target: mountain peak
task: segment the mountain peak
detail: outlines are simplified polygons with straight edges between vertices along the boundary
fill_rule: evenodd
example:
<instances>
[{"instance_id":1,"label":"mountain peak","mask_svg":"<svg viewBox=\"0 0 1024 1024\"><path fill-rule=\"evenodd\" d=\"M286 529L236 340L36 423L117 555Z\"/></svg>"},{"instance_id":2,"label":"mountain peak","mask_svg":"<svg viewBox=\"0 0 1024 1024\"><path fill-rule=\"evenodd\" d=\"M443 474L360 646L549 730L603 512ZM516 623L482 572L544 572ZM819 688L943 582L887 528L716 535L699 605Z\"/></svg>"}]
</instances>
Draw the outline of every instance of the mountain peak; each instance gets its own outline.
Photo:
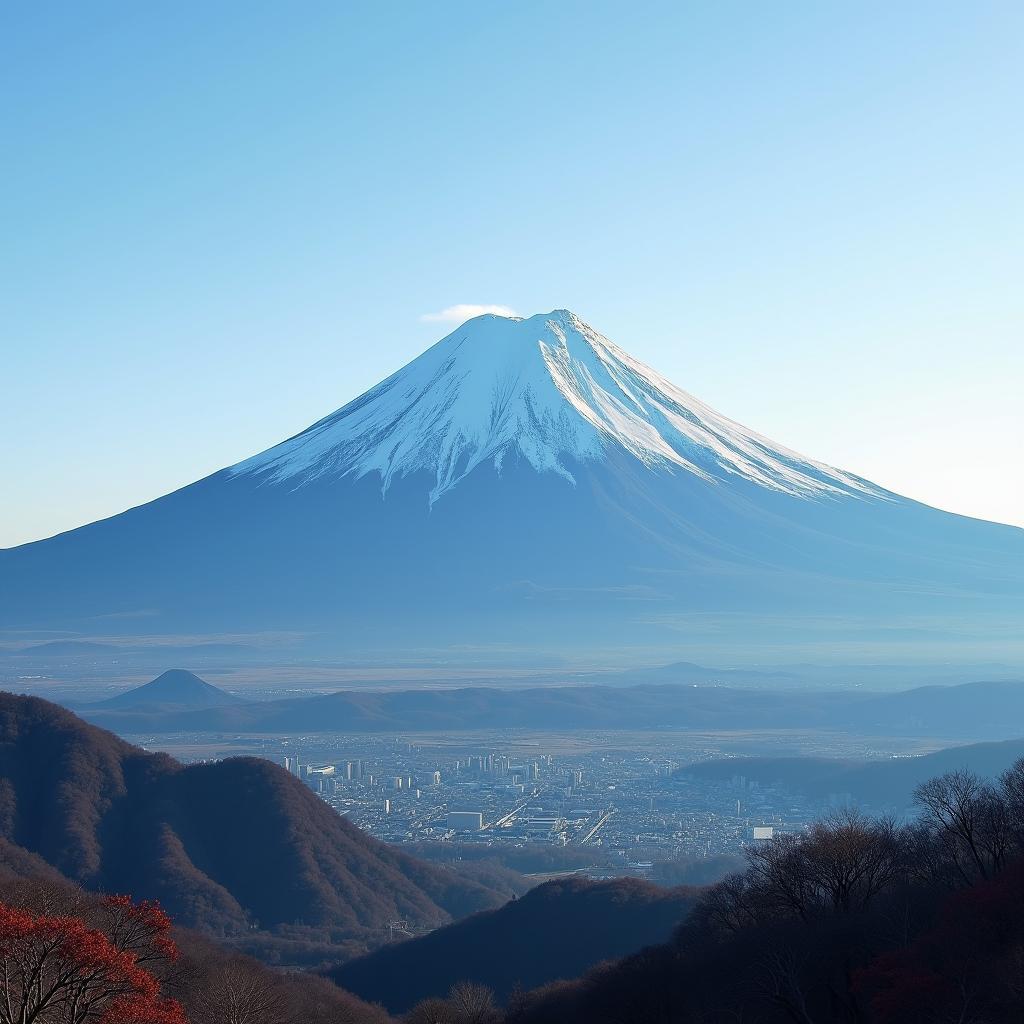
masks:
<instances>
[{"instance_id":1,"label":"mountain peak","mask_svg":"<svg viewBox=\"0 0 1024 1024\"><path fill-rule=\"evenodd\" d=\"M239 698L203 680L192 672L181 669L169 669L149 682L98 703L94 707L114 710L158 706L172 706L182 708L196 708L221 706L239 702Z\"/></svg>"},{"instance_id":2,"label":"mountain peak","mask_svg":"<svg viewBox=\"0 0 1024 1024\"><path fill-rule=\"evenodd\" d=\"M524 319L485 314L468 321L376 387L287 441L230 469L231 474L258 474L269 482L295 486L325 478L378 474L385 494L393 480L425 470L435 478L428 497L431 504L480 466L489 465L498 473L507 459L525 460L538 472L553 472L573 484L578 465L604 459L617 448L655 471L695 474L709 483L745 481L801 497L880 494L866 482L791 452L722 416L613 344L570 310L558 309Z\"/></svg>"}]
</instances>

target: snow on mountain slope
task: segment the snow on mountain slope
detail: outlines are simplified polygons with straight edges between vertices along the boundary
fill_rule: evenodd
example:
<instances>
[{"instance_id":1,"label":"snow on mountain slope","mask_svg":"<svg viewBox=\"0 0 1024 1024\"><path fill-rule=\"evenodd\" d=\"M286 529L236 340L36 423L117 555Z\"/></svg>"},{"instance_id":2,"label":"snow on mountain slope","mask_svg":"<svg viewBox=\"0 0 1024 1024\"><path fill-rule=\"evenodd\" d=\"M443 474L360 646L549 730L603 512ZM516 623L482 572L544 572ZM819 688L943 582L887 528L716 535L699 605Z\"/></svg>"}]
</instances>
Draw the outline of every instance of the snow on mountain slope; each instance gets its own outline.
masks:
<instances>
[{"instance_id":1,"label":"snow on mountain slope","mask_svg":"<svg viewBox=\"0 0 1024 1024\"><path fill-rule=\"evenodd\" d=\"M42 635L89 637L133 636L132 642L159 643L152 637L266 637L266 651L276 651L283 630L307 656L421 664L426 652L473 660L483 650L498 663L544 651L591 660L596 651L664 650L667 660L733 661L736 652L786 648L789 660L806 660L807 650L854 650L867 662L945 651L1016 660L1024 605L1024 532L931 509L774 445L682 392L564 310L524 320L486 316L470 321L365 395L280 446L123 514L38 543L0 552L0 627L36 642Z\"/></svg>"},{"instance_id":2,"label":"snow on mountain slope","mask_svg":"<svg viewBox=\"0 0 1024 1024\"><path fill-rule=\"evenodd\" d=\"M234 475L263 474L270 481L298 486L316 479L379 473L384 493L395 479L426 469L435 481L428 498L431 504L483 463L500 470L505 459L519 455L538 471L554 472L573 482L572 463L601 460L616 444L648 467L693 474L713 484L735 476L797 497L885 496L865 481L791 452L725 418L624 352L567 310L523 319L486 315L474 318L367 393L287 441L232 468Z\"/></svg>"}]
</instances>

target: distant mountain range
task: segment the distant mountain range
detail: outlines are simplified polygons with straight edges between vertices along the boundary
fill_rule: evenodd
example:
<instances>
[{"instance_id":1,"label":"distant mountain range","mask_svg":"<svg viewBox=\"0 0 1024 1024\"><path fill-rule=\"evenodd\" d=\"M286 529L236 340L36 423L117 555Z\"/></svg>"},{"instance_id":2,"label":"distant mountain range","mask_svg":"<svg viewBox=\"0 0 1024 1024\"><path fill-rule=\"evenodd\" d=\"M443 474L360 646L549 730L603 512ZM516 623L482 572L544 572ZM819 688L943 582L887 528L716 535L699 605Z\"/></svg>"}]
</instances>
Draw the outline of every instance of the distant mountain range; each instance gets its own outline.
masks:
<instances>
[{"instance_id":1,"label":"distant mountain range","mask_svg":"<svg viewBox=\"0 0 1024 1024\"><path fill-rule=\"evenodd\" d=\"M400 919L425 928L504 902L499 893L376 841L346 821L295 778L270 762L247 757L185 767L165 755L151 755L83 722L68 711L38 699L0 693L0 853L29 864L43 861L65 877L89 888L157 899L182 923L227 935L253 936L254 930L304 926L327 930L338 939L355 937L373 945L383 939L389 921Z\"/></svg>"},{"instance_id":2,"label":"distant mountain range","mask_svg":"<svg viewBox=\"0 0 1024 1024\"><path fill-rule=\"evenodd\" d=\"M477 730L499 728L561 729L812 729L894 735L939 736L969 740L1013 738L1024 732L1024 682L998 681L947 687L921 687L894 693L853 691L757 690L711 685L665 685L552 687L512 690L472 688L406 691L343 691L327 695L243 703L186 710L159 708L114 709L86 708L82 712L90 721L123 734L183 731L278 733L318 731L352 732Z\"/></svg>"},{"instance_id":3,"label":"distant mountain range","mask_svg":"<svg viewBox=\"0 0 1024 1024\"><path fill-rule=\"evenodd\" d=\"M940 512L788 449L730 420L667 381L565 309L525 319L485 316L471 320L371 390L278 446L141 507L50 539L0 552L0 624L11 635L59 629L86 641L106 636L222 641L289 630L297 657L355 656L404 662L472 657L503 663L542 652L593 657L594 650L709 649L732 659L737 651L832 649L880 652L1001 658L1022 650L1017 624L1024 612L1024 531Z\"/></svg>"},{"instance_id":4,"label":"distant mountain range","mask_svg":"<svg viewBox=\"0 0 1024 1024\"><path fill-rule=\"evenodd\" d=\"M1024 756L1024 738L997 742L979 743L943 749L927 755L876 760L838 759L806 757L740 757L704 762L688 766L684 771L700 779L728 779L738 776L763 784L781 784L794 791L816 798L849 795L858 803L876 809L906 810L912 804L914 790L919 784L948 772L966 768L983 777L995 778Z\"/></svg>"}]
</instances>

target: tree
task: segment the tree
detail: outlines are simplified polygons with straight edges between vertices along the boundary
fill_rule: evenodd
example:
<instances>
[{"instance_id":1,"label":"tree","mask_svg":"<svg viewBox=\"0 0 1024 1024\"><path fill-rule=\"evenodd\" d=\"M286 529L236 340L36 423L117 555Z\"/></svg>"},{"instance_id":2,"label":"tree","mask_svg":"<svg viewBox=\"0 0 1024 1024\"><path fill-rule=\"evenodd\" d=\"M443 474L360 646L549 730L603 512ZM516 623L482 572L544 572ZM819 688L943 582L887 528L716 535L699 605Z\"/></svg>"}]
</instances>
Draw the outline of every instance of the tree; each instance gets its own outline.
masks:
<instances>
[{"instance_id":1,"label":"tree","mask_svg":"<svg viewBox=\"0 0 1024 1024\"><path fill-rule=\"evenodd\" d=\"M245 960L237 959L221 965L198 980L191 1012L194 1024L267 1024L285 1019L286 1002L283 987L272 974Z\"/></svg>"},{"instance_id":2,"label":"tree","mask_svg":"<svg viewBox=\"0 0 1024 1024\"><path fill-rule=\"evenodd\" d=\"M759 901L762 894L754 887L750 874L735 873L728 876L706 890L690 918L690 922L698 922L714 934L726 933L735 934L755 925L759 918Z\"/></svg>"},{"instance_id":3,"label":"tree","mask_svg":"<svg viewBox=\"0 0 1024 1024\"><path fill-rule=\"evenodd\" d=\"M142 965L171 962L177 953L166 933L170 923L152 903L134 907L119 897L105 902L105 908L119 923L120 937L117 941L74 916L47 916L0 903L0 1024L187 1024L180 1003L161 996L159 980Z\"/></svg>"},{"instance_id":4,"label":"tree","mask_svg":"<svg viewBox=\"0 0 1024 1024\"><path fill-rule=\"evenodd\" d=\"M429 998L420 1002L403 1018L404 1024L499 1024L503 1016L495 1006L493 992L485 986L471 982L460 982L451 988L447 999Z\"/></svg>"},{"instance_id":5,"label":"tree","mask_svg":"<svg viewBox=\"0 0 1024 1024\"><path fill-rule=\"evenodd\" d=\"M711 902L723 923L735 929L756 918L758 906L793 915L805 921L814 913L826 909L845 914L864 910L903 872L906 862L907 835L888 818L873 822L854 811L846 809L814 825L806 835L781 836L749 850L750 869L746 878L732 879L714 888Z\"/></svg>"},{"instance_id":6,"label":"tree","mask_svg":"<svg viewBox=\"0 0 1024 1024\"><path fill-rule=\"evenodd\" d=\"M800 845L804 875L823 904L843 913L865 909L899 874L903 866L904 837L891 819L872 821L853 810L844 810L814 825Z\"/></svg>"},{"instance_id":7,"label":"tree","mask_svg":"<svg viewBox=\"0 0 1024 1024\"><path fill-rule=\"evenodd\" d=\"M414 1006L403 1018L403 1024L457 1024L454 1010L447 999L434 997L423 1000Z\"/></svg>"},{"instance_id":8,"label":"tree","mask_svg":"<svg viewBox=\"0 0 1024 1024\"><path fill-rule=\"evenodd\" d=\"M806 921L816 904L814 885L808 874L803 849L804 838L796 835L783 835L748 850L749 866L747 878L753 903L762 905L776 913L791 914Z\"/></svg>"},{"instance_id":9,"label":"tree","mask_svg":"<svg viewBox=\"0 0 1024 1024\"><path fill-rule=\"evenodd\" d=\"M449 994L449 1002L453 1006L458 1024L495 1024L501 1017L494 1004L494 996L492 990L483 985L471 982L460 982L453 987Z\"/></svg>"},{"instance_id":10,"label":"tree","mask_svg":"<svg viewBox=\"0 0 1024 1024\"><path fill-rule=\"evenodd\" d=\"M1007 803L994 788L966 769L947 773L922 784L915 791L915 800L922 809L922 816L949 856L963 882L969 884L978 879L986 879L1002 869L1011 850L1012 840L1012 821Z\"/></svg>"}]
</instances>

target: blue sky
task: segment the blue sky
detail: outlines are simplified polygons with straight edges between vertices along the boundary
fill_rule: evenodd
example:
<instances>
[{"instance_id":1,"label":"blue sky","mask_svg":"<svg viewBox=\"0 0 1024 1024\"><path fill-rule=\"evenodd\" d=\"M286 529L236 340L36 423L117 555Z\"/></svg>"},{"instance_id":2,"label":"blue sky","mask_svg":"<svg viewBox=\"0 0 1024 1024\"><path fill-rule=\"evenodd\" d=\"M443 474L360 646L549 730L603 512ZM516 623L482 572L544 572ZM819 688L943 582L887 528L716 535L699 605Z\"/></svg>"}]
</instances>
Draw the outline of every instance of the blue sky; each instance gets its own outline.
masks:
<instances>
[{"instance_id":1,"label":"blue sky","mask_svg":"<svg viewBox=\"0 0 1024 1024\"><path fill-rule=\"evenodd\" d=\"M428 316L458 304L501 304L525 315L566 306L678 384L773 439L943 508L1024 525L1024 402L1024 136L1022 132L1024 4L1014 3L276 4L112 3L7 5L0 14L6 53L0 72L4 138L0 294L2 354L0 547L43 536L138 504L279 441L363 391L449 330Z\"/></svg>"}]
</instances>

